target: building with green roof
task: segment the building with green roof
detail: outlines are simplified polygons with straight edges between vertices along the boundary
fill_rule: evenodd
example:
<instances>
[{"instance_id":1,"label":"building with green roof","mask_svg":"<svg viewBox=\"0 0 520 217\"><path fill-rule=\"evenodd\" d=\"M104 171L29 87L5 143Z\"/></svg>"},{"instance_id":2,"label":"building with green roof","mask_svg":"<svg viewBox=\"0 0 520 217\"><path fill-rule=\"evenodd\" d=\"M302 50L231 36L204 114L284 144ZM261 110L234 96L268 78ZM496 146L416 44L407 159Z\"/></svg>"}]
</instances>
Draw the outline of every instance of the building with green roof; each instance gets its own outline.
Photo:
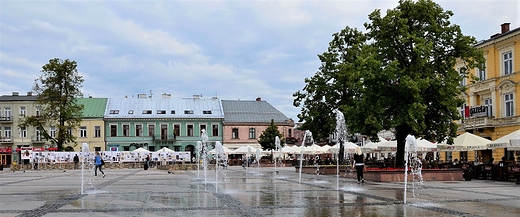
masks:
<instances>
[{"instance_id":1,"label":"building with green roof","mask_svg":"<svg viewBox=\"0 0 520 217\"><path fill-rule=\"evenodd\" d=\"M80 151L81 147L81 144L85 143L89 144L90 151L104 151L106 146L104 134L104 114L107 106L108 98L81 98L77 99L79 104L83 104L84 108L82 112L82 121L79 129L75 132L77 137L77 145L72 145L75 151Z\"/></svg>"}]
</instances>

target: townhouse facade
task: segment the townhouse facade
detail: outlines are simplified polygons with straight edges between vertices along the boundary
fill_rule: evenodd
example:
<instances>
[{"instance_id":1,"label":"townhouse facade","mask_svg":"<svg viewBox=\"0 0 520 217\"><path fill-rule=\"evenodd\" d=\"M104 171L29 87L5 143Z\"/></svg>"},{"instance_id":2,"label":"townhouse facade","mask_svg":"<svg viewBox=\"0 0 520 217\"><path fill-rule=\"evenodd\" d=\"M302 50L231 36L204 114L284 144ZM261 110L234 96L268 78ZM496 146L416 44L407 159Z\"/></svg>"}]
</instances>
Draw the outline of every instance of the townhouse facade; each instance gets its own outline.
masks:
<instances>
[{"instance_id":1,"label":"townhouse facade","mask_svg":"<svg viewBox=\"0 0 520 217\"><path fill-rule=\"evenodd\" d=\"M226 148L234 149L248 145L255 148L262 148L258 142L260 136L265 129L271 124L271 120L273 120L279 131L283 134L286 141L294 141L294 121L283 114L267 102L258 98L255 100L222 100L222 105L225 116L224 121L223 144Z\"/></svg>"},{"instance_id":2,"label":"townhouse facade","mask_svg":"<svg viewBox=\"0 0 520 217\"><path fill-rule=\"evenodd\" d=\"M207 99L203 99L198 95L194 95L193 98L172 99L170 94L163 94L161 98L153 98L144 94L139 94L137 98L109 98L104 117L104 122L105 130L104 134L107 151L132 151L141 147L153 152L165 147L175 151L190 152L191 156L195 156L197 144L201 139L203 129L206 131L208 138L207 146L214 147L216 141L222 141L224 115L220 101L217 97Z\"/></svg>"},{"instance_id":3,"label":"townhouse facade","mask_svg":"<svg viewBox=\"0 0 520 217\"><path fill-rule=\"evenodd\" d=\"M88 98L83 98L77 99L79 104L83 104L84 106L82 113L82 121L79 128L74 132L77 137L76 144L71 146L75 152L81 151L81 144L85 143L89 144L89 151L101 151L105 150L105 139L104 134L105 130L104 119L103 120L108 100L108 98L94 98L90 97Z\"/></svg>"},{"instance_id":4,"label":"townhouse facade","mask_svg":"<svg viewBox=\"0 0 520 217\"><path fill-rule=\"evenodd\" d=\"M478 81L472 82L467 78L461 83L468 88L464 95L466 103L461 110L461 114L464 118L458 122L459 126L458 132L460 134L464 132L469 132L482 137L493 141L516 130L520 129L520 28L510 29L510 23L501 24L501 32L493 35L488 39L480 41L475 47L483 50L485 59L485 69L470 69L470 73L478 78ZM506 148L495 148L493 149L463 152L441 152L440 159L448 161L452 159L467 159L467 161L490 161L492 158L496 162L500 161L504 156L509 160L515 159L520 153ZM458 69L465 67L461 62L455 66Z\"/></svg>"}]
</instances>

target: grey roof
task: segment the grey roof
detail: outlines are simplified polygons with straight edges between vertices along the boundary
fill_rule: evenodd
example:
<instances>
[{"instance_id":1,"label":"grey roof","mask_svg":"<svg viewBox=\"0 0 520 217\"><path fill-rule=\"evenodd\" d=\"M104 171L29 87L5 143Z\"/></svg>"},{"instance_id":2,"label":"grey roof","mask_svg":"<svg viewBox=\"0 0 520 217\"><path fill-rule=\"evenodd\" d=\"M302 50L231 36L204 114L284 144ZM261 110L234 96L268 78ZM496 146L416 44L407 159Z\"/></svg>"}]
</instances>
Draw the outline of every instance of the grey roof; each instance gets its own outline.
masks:
<instances>
[{"instance_id":1,"label":"grey roof","mask_svg":"<svg viewBox=\"0 0 520 217\"><path fill-rule=\"evenodd\" d=\"M0 97L0 101L37 101L37 96L33 95L28 96L26 95L14 95L16 96L10 95L3 95L1 96Z\"/></svg>"},{"instance_id":2,"label":"grey roof","mask_svg":"<svg viewBox=\"0 0 520 217\"><path fill-rule=\"evenodd\" d=\"M153 98L109 98L104 116L106 118L187 118L219 119L223 119L224 117L220 100L216 99L200 99L186 98L182 99L160 98L157 99ZM158 114L158 110L164 110L166 114ZM144 110L151 111L151 114L143 114ZM193 111L193 114L185 114L185 111ZM176 114L170 114L173 109Z\"/></svg>"},{"instance_id":3,"label":"grey roof","mask_svg":"<svg viewBox=\"0 0 520 217\"><path fill-rule=\"evenodd\" d=\"M232 100L222 100L222 105L224 112L225 118L224 120L227 124L232 123L270 123L272 118L275 123L285 123L288 119L286 116L266 101L254 101Z\"/></svg>"}]
</instances>

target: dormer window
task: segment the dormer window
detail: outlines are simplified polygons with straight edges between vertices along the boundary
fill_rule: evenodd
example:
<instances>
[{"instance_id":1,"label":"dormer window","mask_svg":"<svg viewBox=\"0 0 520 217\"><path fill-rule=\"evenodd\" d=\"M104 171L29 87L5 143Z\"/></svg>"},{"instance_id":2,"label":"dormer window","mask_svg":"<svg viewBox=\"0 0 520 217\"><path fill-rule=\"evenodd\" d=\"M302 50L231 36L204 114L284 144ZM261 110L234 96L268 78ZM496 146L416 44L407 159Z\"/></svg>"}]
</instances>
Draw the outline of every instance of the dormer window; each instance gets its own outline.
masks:
<instances>
[{"instance_id":1,"label":"dormer window","mask_svg":"<svg viewBox=\"0 0 520 217\"><path fill-rule=\"evenodd\" d=\"M143 110L142 114L152 114L152 111L150 110Z\"/></svg>"},{"instance_id":2,"label":"dormer window","mask_svg":"<svg viewBox=\"0 0 520 217\"><path fill-rule=\"evenodd\" d=\"M157 114L166 114L166 111L164 110L157 110Z\"/></svg>"},{"instance_id":3,"label":"dormer window","mask_svg":"<svg viewBox=\"0 0 520 217\"><path fill-rule=\"evenodd\" d=\"M194 114L194 111L192 110L186 110L185 109L184 114Z\"/></svg>"},{"instance_id":4,"label":"dormer window","mask_svg":"<svg viewBox=\"0 0 520 217\"><path fill-rule=\"evenodd\" d=\"M134 110L130 110L129 109L128 114L133 114L134 112Z\"/></svg>"},{"instance_id":5,"label":"dormer window","mask_svg":"<svg viewBox=\"0 0 520 217\"><path fill-rule=\"evenodd\" d=\"M110 109L109 114L119 114L119 110L111 110Z\"/></svg>"},{"instance_id":6,"label":"dormer window","mask_svg":"<svg viewBox=\"0 0 520 217\"><path fill-rule=\"evenodd\" d=\"M203 114L212 114L212 111L210 110L203 110Z\"/></svg>"},{"instance_id":7,"label":"dormer window","mask_svg":"<svg viewBox=\"0 0 520 217\"><path fill-rule=\"evenodd\" d=\"M171 110L171 114L175 114L175 110Z\"/></svg>"}]
</instances>

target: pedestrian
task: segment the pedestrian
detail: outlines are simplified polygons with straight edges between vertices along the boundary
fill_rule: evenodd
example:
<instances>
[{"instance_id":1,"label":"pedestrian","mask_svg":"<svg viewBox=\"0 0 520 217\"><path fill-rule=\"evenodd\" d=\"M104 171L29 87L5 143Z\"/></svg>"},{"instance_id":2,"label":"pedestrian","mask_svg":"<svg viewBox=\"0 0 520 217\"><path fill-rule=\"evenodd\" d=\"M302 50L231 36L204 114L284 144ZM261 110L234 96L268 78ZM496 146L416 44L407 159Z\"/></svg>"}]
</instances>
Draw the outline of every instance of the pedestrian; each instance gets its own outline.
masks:
<instances>
[{"instance_id":1,"label":"pedestrian","mask_svg":"<svg viewBox=\"0 0 520 217\"><path fill-rule=\"evenodd\" d=\"M98 151L96 151L95 154L95 176L97 176L97 171L99 168L99 171L104 175L101 177L105 178L105 175L103 171L102 170L103 163Z\"/></svg>"},{"instance_id":2,"label":"pedestrian","mask_svg":"<svg viewBox=\"0 0 520 217\"><path fill-rule=\"evenodd\" d=\"M78 155L76 154L73 159L74 165L74 169L78 169L79 159Z\"/></svg>"},{"instance_id":3,"label":"pedestrian","mask_svg":"<svg viewBox=\"0 0 520 217\"><path fill-rule=\"evenodd\" d=\"M363 173L364 167L363 154L360 147L356 147L356 152L354 155L354 163L357 174L357 183L359 184L360 182L364 183Z\"/></svg>"}]
</instances>

